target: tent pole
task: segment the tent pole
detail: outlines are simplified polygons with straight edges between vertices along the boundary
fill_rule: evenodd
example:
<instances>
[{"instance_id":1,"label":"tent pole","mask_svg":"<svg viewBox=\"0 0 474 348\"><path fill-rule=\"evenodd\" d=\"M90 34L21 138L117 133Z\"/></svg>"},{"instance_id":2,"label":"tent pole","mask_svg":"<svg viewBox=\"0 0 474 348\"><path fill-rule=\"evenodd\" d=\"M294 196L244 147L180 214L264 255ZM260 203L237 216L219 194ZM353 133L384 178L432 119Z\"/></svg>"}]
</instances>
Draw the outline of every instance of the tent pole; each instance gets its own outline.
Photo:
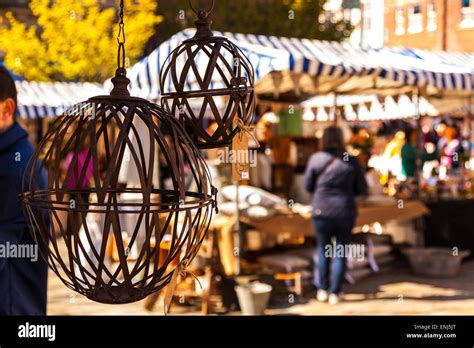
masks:
<instances>
[{"instance_id":1,"label":"tent pole","mask_svg":"<svg viewBox=\"0 0 474 348\"><path fill-rule=\"evenodd\" d=\"M334 94L334 125L337 125L338 123L337 105L337 98L338 96L336 91Z\"/></svg>"},{"instance_id":2,"label":"tent pole","mask_svg":"<svg viewBox=\"0 0 474 348\"><path fill-rule=\"evenodd\" d=\"M419 94L419 90L416 86L413 90L413 97L415 105L415 110L416 128L415 130L417 134L417 143L415 144L416 152L416 160L415 158L416 164L415 174L416 182L416 195L419 200L421 196L422 165L422 154L423 150L422 141L421 122ZM409 139L406 140L409 141Z\"/></svg>"},{"instance_id":3,"label":"tent pole","mask_svg":"<svg viewBox=\"0 0 474 348\"><path fill-rule=\"evenodd\" d=\"M469 142L468 140L469 148L469 161L470 165L472 163L473 151L473 140L472 142L473 134L473 113L474 115L473 106L473 95L471 92L471 94L468 98L469 105L468 106L468 112L469 132ZM471 170L474 168L470 168Z\"/></svg>"}]
</instances>

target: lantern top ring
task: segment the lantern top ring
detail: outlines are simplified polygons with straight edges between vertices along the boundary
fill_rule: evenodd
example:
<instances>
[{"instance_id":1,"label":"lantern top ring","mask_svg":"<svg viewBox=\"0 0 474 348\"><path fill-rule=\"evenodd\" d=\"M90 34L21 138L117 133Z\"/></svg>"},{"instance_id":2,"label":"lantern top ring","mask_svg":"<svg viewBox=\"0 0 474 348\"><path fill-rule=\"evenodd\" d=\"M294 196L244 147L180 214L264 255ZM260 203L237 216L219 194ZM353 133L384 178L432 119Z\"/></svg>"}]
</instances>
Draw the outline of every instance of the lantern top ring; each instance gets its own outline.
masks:
<instances>
[{"instance_id":1,"label":"lantern top ring","mask_svg":"<svg viewBox=\"0 0 474 348\"><path fill-rule=\"evenodd\" d=\"M186 39L181 42L184 43L192 43L195 41L202 41L204 37L210 43L215 43L219 41L230 41L227 37L219 36L214 36L211 30L208 34L206 31L207 36L201 35L197 35L197 34L199 30L203 31L202 30L200 26L200 22L199 20L195 22L195 23L198 28L196 32L195 36ZM210 26L209 29L210 31Z\"/></svg>"},{"instance_id":2,"label":"lantern top ring","mask_svg":"<svg viewBox=\"0 0 474 348\"><path fill-rule=\"evenodd\" d=\"M205 18L213 9L215 4L215 0L212 0L210 8L207 10L203 9L199 9L199 10L194 7L192 3L192 0L188 0L189 5L193 12L199 16L203 15Z\"/></svg>"}]
</instances>

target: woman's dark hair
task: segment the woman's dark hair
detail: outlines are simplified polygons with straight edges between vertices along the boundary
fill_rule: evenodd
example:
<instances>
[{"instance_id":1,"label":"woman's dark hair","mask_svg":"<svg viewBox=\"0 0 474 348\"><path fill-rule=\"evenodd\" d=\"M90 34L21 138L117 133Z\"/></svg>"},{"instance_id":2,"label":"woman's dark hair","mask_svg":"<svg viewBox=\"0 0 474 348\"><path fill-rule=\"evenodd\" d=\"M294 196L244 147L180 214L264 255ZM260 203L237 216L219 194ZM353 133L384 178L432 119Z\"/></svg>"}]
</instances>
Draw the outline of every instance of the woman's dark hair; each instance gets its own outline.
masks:
<instances>
[{"instance_id":1,"label":"woman's dark hair","mask_svg":"<svg viewBox=\"0 0 474 348\"><path fill-rule=\"evenodd\" d=\"M342 131L339 127L335 126L330 126L324 130L322 141L322 150L333 153L334 155L341 156L346 150Z\"/></svg>"},{"instance_id":2,"label":"woman's dark hair","mask_svg":"<svg viewBox=\"0 0 474 348\"><path fill-rule=\"evenodd\" d=\"M5 67L1 66L0 67L0 101L3 101L9 98L13 99L15 103L15 108L17 108L17 91L14 80L9 72Z\"/></svg>"}]
</instances>

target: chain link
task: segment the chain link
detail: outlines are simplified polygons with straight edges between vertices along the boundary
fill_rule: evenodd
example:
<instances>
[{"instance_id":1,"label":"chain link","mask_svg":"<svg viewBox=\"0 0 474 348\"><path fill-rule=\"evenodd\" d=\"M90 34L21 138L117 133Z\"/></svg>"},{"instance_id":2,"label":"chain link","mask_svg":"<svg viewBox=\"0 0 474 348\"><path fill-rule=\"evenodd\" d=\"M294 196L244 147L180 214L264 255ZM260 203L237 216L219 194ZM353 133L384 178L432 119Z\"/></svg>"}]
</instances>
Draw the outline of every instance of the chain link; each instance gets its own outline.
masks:
<instances>
[{"instance_id":1,"label":"chain link","mask_svg":"<svg viewBox=\"0 0 474 348\"><path fill-rule=\"evenodd\" d=\"M118 68L121 70L125 70L125 40L124 19L124 0L120 0L120 8L119 19L120 17L119 26L119 30L117 38L118 46L118 51L117 60Z\"/></svg>"}]
</instances>

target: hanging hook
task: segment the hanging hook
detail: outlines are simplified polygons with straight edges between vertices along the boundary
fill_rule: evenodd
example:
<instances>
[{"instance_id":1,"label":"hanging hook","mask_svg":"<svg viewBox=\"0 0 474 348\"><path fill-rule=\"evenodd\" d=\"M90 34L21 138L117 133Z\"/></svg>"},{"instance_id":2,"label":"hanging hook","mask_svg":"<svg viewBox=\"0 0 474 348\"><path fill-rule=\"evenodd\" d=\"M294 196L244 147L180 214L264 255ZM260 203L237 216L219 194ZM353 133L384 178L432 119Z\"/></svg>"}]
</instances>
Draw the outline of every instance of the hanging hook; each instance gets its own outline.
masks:
<instances>
[{"instance_id":1,"label":"hanging hook","mask_svg":"<svg viewBox=\"0 0 474 348\"><path fill-rule=\"evenodd\" d=\"M207 10L201 9L197 10L194 6L193 7L192 0L188 0L189 5L191 9L192 9L195 14L199 15L200 13L200 12L204 11L206 15L210 13L213 9L215 4L215 0L212 0L210 8Z\"/></svg>"},{"instance_id":2,"label":"hanging hook","mask_svg":"<svg viewBox=\"0 0 474 348\"><path fill-rule=\"evenodd\" d=\"M212 20L208 16L214 7L215 2L216 1L212 0L211 6L209 10L201 9L197 10L192 4L192 0L188 0L189 5L198 18L194 23L196 26L197 30L193 38L207 38L213 36L211 28Z\"/></svg>"}]
</instances>

